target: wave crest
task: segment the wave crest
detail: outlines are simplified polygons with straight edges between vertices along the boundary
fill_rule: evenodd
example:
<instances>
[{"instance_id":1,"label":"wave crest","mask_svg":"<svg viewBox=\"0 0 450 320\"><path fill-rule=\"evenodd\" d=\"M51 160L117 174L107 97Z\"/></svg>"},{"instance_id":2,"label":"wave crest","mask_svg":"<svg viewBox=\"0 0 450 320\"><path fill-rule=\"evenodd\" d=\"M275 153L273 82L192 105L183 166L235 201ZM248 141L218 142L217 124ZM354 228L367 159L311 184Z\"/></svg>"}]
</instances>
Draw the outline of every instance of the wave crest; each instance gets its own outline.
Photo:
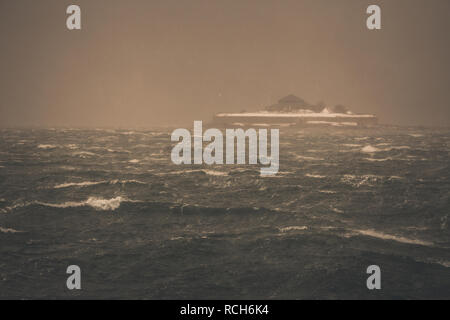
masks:
<instances>
[{"instance_id":1,"label":"wave crest","mask_svg":"<svg viewBox=\"0 0 450 320\"><path fill-rule=\"evenodd\" d=\"M50 207L59 208L65 208L76 207L89 206L97 210L103 210L101 211L111 210L113 211L120 207L121 203L127 201L134 202L120 196L114 198L108 199L99 198L95 197L89 197L86 201L76 202L68 201L70 202L65 202L61 204L57 204L41 202L37 202L37 204Z\"/></svg>"}]
</instances>

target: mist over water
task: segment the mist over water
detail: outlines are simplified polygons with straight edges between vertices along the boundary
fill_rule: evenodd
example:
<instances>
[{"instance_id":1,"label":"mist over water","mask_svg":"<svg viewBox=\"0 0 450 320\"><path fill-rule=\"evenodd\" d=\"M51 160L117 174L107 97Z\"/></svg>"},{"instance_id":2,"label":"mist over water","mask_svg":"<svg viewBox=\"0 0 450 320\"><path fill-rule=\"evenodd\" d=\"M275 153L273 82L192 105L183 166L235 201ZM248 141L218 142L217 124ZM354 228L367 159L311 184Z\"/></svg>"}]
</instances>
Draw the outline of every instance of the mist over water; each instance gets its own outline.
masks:
<instances>
[{"instance_id":1,"label":"mist over water","mask_svg":"<svg viewBox=\"0 0 450 320\"><path fill-rule=\"evenodd\" d=\"M116 126L121 127L167 125L185 127L195 120L207 121L217 112L255 111L276 102L279 98L292 93L313 104L322 100L329 106L343 104L355 112L376 114L384 124L450 126L449 90L450 76L449 11L449 0L435 0L425 3L419 0L375 1L382 8L382 30L371 31L366 28L366 9L373 1L350 0L344 1L314 0L213 1L195 0L183 2L172 0L156 1L134 0L132 4L118 0L76 1L81 8L82 30L68 31L65 24L67 3L56 0L32 1L3 1L0 5L0 38L2 43L0 57L0 125L4 127L23 126Z\"/></svg>"},{"instance_id":2,"label":"mist over water","mask_svg":"<svg viewBox=\"0 0 450 320\"><path fill-rule=\"evenodd\" d=\"M74 297L64 287L66 266L77 263L83 269L83 290L75 294L81 298L266 298L450 298L449 168L450 131L442 129L380 127L371 129L283 130L280 135L280 171L275 177L260 177L259 166L174 165L170 160L170 130L70 129L2 130L0 140L0 247L0 298L53 298ZM380 265L383 273L383 290L371 293L365 286L365 268L373 264Z\"/></svg>"}]
</instances>

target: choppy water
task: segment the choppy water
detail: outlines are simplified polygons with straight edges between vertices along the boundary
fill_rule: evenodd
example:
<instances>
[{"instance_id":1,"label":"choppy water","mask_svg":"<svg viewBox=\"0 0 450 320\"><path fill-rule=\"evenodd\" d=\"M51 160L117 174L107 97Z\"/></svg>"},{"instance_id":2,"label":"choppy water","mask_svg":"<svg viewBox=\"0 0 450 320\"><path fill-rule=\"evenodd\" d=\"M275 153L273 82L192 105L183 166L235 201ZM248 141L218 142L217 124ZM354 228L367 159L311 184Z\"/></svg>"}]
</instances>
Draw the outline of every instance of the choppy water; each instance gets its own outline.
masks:
<instances>
[{"instance_id":1,"label":"choppy water","mask_svg":"<svg viewBox=\"0 0 450 320\"><path fill-rule=\"evenodd\" d=\"M176 166L170 162L170 130L127 131L123 130L26 130L10 129L1 131L0 144L0 298L269 298L273 299L334 298L450 298L450 188L450 129L378 128L380 129L316 132L298 130L280 133L280 173L274 177L259 177L259 166ZM65 288L67 265L78 264L82 270L82 291L70 292ZM366 268L373 264L380 265L382 273L382 290L374 292L366 289Z\"/></svg>"}]
</instances>

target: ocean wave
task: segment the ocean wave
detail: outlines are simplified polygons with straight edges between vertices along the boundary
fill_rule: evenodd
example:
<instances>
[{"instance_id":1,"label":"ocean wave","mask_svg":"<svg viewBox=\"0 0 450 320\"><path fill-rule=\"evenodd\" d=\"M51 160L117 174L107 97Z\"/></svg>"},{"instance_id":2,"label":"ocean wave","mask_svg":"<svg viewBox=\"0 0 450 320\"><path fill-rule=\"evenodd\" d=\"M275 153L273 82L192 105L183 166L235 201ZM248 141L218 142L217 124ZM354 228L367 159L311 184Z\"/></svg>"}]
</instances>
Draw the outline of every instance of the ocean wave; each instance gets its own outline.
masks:
<instances>
[{"instance_id":1,"label":"ocean wave","mask_svg":"<svg viewBox=\"0 0 450 320\"><path fill-rule=\"evenodd\" d=\"M166 208L170 209L173 213L187 214L210 215L233 214L241 215L254 214L263 214L273 212L275 211L262 207L222 207L206 206L194 204L186 204L179 203L173 204L155 203L151 203L152 207Z\"/></svg>"},{"instance_id":2,"label":"ocean wave","mask_svg":"<svg viewBox=\"0 0 450 320\"><path fill-rule=\"evenodd\" d=\"M200 169L189 169L185 170L180 170L165 172L161 172L154 174L158 176L176 175L192 173L202 172L202 170Z\"/></svg>"},{"instance_id":3,"label":"ocean wave","mask_svg":"<svg viewBox=\"0 0 450 320\"><path fill-rule=\"evenodd\" d=\"M388 234L371 229L368 229L364 230L351 230L352 233L346 236L350 236L361 235L384 240L389 240L397 242L406 244L410 244L426 246L431 246L435 245L431 242L417 239L406 238L406 237Z\"/></svg>"},{"instance_id":4,"label":"ocean wave","mask_svg":"<svg viewBox=\"0 0 450 320\"><path fill-rule=\"evenodd\" d=\"M361 152L366 153L373 153L381 151L381 149L379 149L370 145L368 145L364 147L361 150Z\"/></svg>"},{"instance_id":5,"label":"ocean wave","mask_svg":"<svg viewBox=\"0 0 450 320\"><path fill-rule=\"evenodd\" d=\"M299 155L295 155L296 159L302 160L313 161L322 161L325 159L314 157L305 156Z\"/></svg>"},{"instance_id":6,"label":"ocean wave","mask_svg":"<svg viewBox=\"0 0 450 320\"><path fill-rule=\"evenodd\" d=\"M220 171L205 169L190 169L186 170L180 170L168 172L159 173L155 174L159 176L174 175L187 174L196 173L200 173L213 176L228 176L229 174L228 172Z\"/></svg>"},{"instance_id":7,"label":"ocean wave","mask_svg":"<svg viewBox=\"0 0 450 320\"><path fill-rule=\"evenodd\" d=\"M441 265L445 267L450 268L450 261L440 260L438 261L434 261L434 263Z\"/></svg>"},{"instance_id":8,"label":"ocean wave","mask_svg":"<svg viewBox=\"0 0 450 320\"><path fill-rule=\"evenodd\" d=\"M321 179L326 178L326 176L314 174L305 174L306 177Z\"/></svg>"},{"instance_id":9,"label":"ocean wave","mask_svg":"<svg viewBox=\"0 0 450 320\"><path fill-rule=\"evenodd\" d=\"M96 155L96 154L91 152L85 151L80 151L78 152L73 152L72 154L73 156L77 156L83 158L91 157Z\"/></svg>"},{"instance_id":10,"label":"ocean wave","mask_svg":"<svg viewBox=\"0 0 450 320\"><path fill-rule=\"evenodd\" d=\"M425 136L422 134L412 133L407 135L409 135L409 136L417 138Z\"/></svg>"},{"instance_id":11,"label":"ocean wave","mask_svg":"<svg viewBox=\"0 0 450 320\"><path fill-rule=\"evenodd\" d=\"M338 192L331 190L319 190L320 193L331 194L335 194Z\"/></svg>"},{"instance_id":12,"label":"ocean wave","mask_svg":"<svg viewBox=\"0 0 450 320\"><path fill-rule=\"evenodd\" d=\"M334 207L331 207L331 209L333 212L341 214L345 212L344 211Z\"/></svg>"},{"instance_id":13,"label":"ocean wave","mask_svg":"<svg viewBox=\"0 0 450 320\"><path fill-rule=\"evenodd\" d=\"M372 184L376 182L381 178L380 176L372 175L354 176L356 175L345 175L341 178L341 182L351 185L358 188L359 187L365 185L369 186L374 185Z\"/></svg>"},{"instance_id":14,"label":"ocean wave","mask_svg":"<svg viewBox=\"0 0 450 320\"><path fill-rule=\"evenodd\" d=\"M228 176L228 173L226 172L213 170L209 170L203 169L205 170L201 170L208 175L215 176Z\"/></svg>"},{"instance_id":15,"label":"ocean wave","mask_svg":"<svg viewBox=\"0 0 450 320\"><path fill-rule=\"evenodd\" d=\"M365 153L369 153L384 152L395 150L404 150L411 149L411 147L407 146L391 146L383 149L379 148L369 145L367 145L361 149L361 152ZM377 146L390 145L388 144L383 143L381 144L377 144Z\"/></svg>"},{"instance_id":16,"label":"ocean wave","mask_svg":"<svg viewBox=\"0 0 450 320\"><path fill-rule=\"evenodd\" d=\"M60 184L54 186L54 189L68 188L71 187L83 187L95 185L106 183L106 181L93 182L89 181L84 181L86 182L81 182L77 183L73 182Z\"/></svg>"},{"instance_id":17,"label":"ocean wave","mask_svg":"<svg viewBox=\"0 0 450 320\"><path fill-rule=\"evenodd\" d=\"M7 213L13 211L14 209L28 206L28 203L19 203L0 209L0 213Z\"/></svg>"},{"instance_id":18,"label":"ocean wave","mask_svg":"<svg viewBox=\"0 0 450 320\"><path fill-rule=\"evenodd\" d=\"M289 226L287 227L278 228L280 232L281 232L285 233L283 232L296 231L301 231L306 230L309 228L306 226Z\"/></svg>"},{"instance_id":19,"label":"ocean wave","mask_svg":"<svg viewBox=\"0 0 450 320\"><path fill-rule=\"evenodd\" d=\"M398 176L397 176L391 176L387 179L390 180L400 180L405 178Z\"/></svg>"},{"instance_id":20,"label":"ocean wave","mask_svg":"<svg viewBox=\"0 0 450 320\"><path fill-rule=\"evenodd\" d=\"M129 200L120 196L114 198L108 199L99 198L95 197L89 197L86 201L74 202L71 201L58 204L42 202L36 202L36 204L56 208L69 208L78 207L89 206L97 210L103 210L101 211L111 210L113 211L120 207L122 202L137 202L134 200Z\"/></svg>"},{"instance_id":21,"label":"ocean wave","mask_svg":"<svg viewBox=\"0 0 450 320\"><path fill-rule=\"evenodd\" d=\"M39 144L37 147L37 148L42 149L54 149L58 147L56 145L48 144Z\"/></svg>"},{"instance_id":22,"label":"ocean wave","mask_svg":"<svg viewBox=\"0 0 450 320\"><path fill-rule=\"evenodd\" d=\"M390 157L386 158L365 158L363 159L371 162L382 162L392 160L394 159Z\"/></svg>"},{"instance_id":23,"label":"ocean wave","mask_svg":"<svg viewBox=\"0 0 450 320\"><path fill-rule=\"evenodd\" d=\"M20 231L10 228L6 228L0 227L0 232L3 233L22 233L25 231Z\"/></svg>"},{"instance_id":24,"label":"ocean wave","mask_svg":"<svg viewBox=\"0 0 450 320\"><path fill-rule=\"evenodd\" d=\"M110 181L110 184L115 184L117 183L122 184L136 184L147 185L147 183L145 182L133 179L129 179L131 180L114 180Z\"/></svg>"}]
</instances>

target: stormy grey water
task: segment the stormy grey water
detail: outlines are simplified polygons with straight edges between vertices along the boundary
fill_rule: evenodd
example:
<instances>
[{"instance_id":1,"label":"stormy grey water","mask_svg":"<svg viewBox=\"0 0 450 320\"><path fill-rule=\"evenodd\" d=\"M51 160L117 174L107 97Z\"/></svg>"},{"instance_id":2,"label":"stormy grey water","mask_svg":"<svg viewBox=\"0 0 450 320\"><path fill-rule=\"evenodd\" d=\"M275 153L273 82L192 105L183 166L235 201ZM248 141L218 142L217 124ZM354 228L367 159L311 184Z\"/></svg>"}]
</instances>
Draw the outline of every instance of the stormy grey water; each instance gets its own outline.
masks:
<instances>
[{"instance_id":1,"label":"stormy grey water","mask_svg":"<svg viewBox=\"0 0 450 320\"><path fill-rule=\"evenodd\" d=\"M273 177L260 177L259 166L242 165L238 166L175 165L170 161L171 143L169 129L139 130L3 129L0 138L0 299L26 298L223 299L384 299L450 298L450 234L449 229L450 191L450 129L380 127L376 129L356 129L324 131L292 130L280 133L280 173ZM82 290L69 291L66 287L66 267L75 264L82 269ZM369 291L366 286L366 268L373 264L381 266L382 290Z\"/></svg>"}]
</instances>

